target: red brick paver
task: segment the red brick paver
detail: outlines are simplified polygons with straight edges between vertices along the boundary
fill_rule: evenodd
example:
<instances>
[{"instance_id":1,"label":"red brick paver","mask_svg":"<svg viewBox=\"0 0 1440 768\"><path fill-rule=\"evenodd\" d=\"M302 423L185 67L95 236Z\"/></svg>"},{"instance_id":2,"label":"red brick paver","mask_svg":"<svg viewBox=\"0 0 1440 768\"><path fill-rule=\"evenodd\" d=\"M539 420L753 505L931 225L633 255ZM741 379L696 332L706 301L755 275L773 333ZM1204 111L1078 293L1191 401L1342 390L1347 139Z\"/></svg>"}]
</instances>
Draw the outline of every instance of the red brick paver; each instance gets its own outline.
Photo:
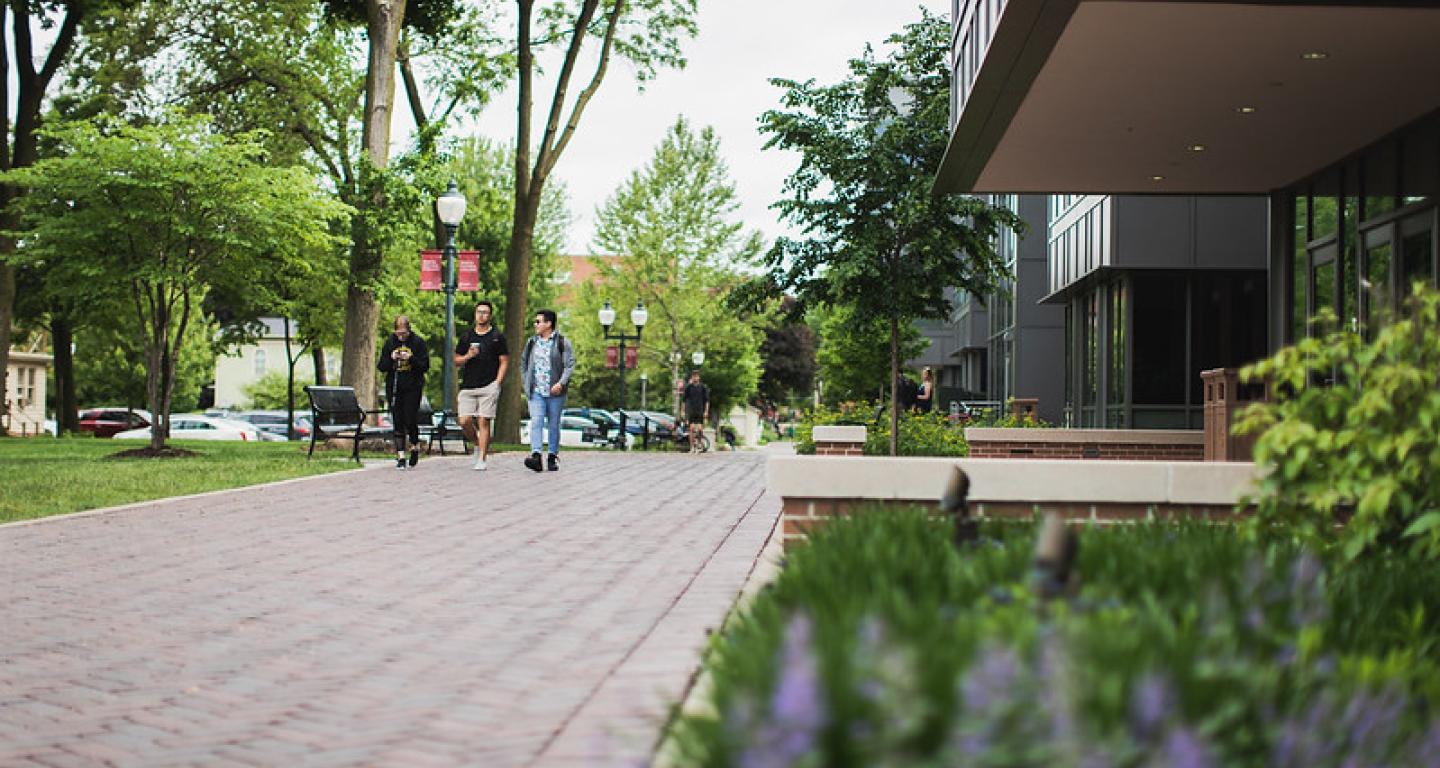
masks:
<instances>
[{"instance_id":1,"label":"red brick paver","mask_svg":"<svg viewBox=\"0 0 1440 768\"><path fill-rule=\"evenodd\" d=\"M0 527L0 766L137 765L612 765L645 763L670 705L678 701L698 663L707 630L721 621L760 553L780 511L778 501L764 494L761 454L681 456L570 453L559 473L532 474L515 455L498 456L488 472L472 472L464 459L425 460L416 471L372 470L134 507L103 514Z\"/></svg>"}]
</instances>

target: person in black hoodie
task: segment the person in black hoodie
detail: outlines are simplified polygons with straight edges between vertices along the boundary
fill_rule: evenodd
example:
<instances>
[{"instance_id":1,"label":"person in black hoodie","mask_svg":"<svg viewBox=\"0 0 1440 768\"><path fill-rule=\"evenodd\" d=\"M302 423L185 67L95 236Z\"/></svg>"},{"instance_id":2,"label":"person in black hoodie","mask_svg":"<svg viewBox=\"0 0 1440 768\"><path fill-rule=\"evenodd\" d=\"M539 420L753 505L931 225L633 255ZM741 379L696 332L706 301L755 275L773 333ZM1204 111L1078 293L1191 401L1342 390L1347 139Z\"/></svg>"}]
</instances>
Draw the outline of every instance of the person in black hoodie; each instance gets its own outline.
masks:
<instances>
[{"instance_id":1,"label":"person in black hoodie","mask_svg":"<svg viewBox=\"0 0 1440 768\"><path fill-rule=\"evenodd\" d=\"M407 469L405 450L407 436L410 444L408 467L414 467L419 461L419 433L418 416L425 374L429 366L428 350L425 341L411 330L408 317L400 314L394 322L394 332L386 341L379 356L378 369L386 375L386 394L391 410L397 454L397 469Z\"/></svg>"}]
</instances>

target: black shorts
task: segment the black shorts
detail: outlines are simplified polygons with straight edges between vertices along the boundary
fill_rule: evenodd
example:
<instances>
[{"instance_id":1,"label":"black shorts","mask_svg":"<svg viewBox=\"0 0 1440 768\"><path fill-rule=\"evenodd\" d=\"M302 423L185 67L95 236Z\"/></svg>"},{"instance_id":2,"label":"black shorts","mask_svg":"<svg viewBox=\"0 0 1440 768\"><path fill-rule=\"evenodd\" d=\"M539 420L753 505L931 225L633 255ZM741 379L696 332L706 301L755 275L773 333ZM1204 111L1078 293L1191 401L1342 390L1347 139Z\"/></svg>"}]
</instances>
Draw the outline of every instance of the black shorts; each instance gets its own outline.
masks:
<instances>
[{"instance_id":1,"label":"black shorts","mask_svg":"<svg viewBox=\"0 0 1440 768\"><path fill-rule=\"evenodd\" d=\"M697 423L703 420L704 415L703 411L686 411L686 419L688 422Z\"/></svg>"}]
</instances>

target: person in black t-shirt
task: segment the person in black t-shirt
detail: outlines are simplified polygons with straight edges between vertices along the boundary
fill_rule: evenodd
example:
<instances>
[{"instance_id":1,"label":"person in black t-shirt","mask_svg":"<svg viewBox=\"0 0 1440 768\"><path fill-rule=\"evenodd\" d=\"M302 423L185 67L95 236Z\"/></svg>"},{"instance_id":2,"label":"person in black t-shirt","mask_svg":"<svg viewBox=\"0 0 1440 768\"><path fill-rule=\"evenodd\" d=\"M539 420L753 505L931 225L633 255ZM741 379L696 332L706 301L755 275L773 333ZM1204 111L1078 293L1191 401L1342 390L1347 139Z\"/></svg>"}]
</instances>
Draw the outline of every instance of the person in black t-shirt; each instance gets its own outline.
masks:
<instances>
[{"instance_id":1,"label":"person in black t-shirt","mask_svg":"<svg viewBox=\"0 0 1440 768\"><path fill-rule=\"evenodd\" d=\"M407 436L410 444L408 467L413 467L418 463L419 453L418 413L423 390L424 377L429 365L428 349L424 339L413 333L407 316L401 315L394 320L394 332L386 341L379 356L378 369L385 374L386 398L390 406L397 454L397 468L403 470L407 467L405 449Z\"/></svg>"},{"instance_id":2,"label":"person in black t-shirt","mask_svg":"<svg viewBox=\"0 0 1440 768\"><path fill-rule=\"evenodd\" d=\"M690 434L690 453L699 453L701 438L704 422L708 417L710 393L708 387L701 383L700 371L691 371L689 383L684 387L682 398Z\"/></svg>"},{"instance_id":3,"label":"person in black t-shirt","mask_svg":"<svg viewBox=\"0 0 1440 768\"><path fill-rule=\"evenodd\" d=\"M509 357L505 339L491 324L493 305L483 300L476 306L474 327L463 332L454 351L454 363L463 368L458 398L458 412L462 429L475 446L473 470L485 470L491 432L490 422L494 419L497 411L501 384L508 368Z\"/></svg>"}]
</instances>

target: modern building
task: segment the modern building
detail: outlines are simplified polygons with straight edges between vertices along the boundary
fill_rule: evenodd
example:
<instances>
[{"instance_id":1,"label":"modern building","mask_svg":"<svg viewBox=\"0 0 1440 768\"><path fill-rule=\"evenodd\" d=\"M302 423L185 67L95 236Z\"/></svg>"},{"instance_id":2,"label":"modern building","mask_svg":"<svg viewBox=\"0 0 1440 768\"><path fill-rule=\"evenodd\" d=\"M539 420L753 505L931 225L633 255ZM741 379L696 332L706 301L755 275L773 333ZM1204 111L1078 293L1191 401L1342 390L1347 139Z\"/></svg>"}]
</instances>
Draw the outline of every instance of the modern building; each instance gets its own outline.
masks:
<instances>
[{"instance_id":1,"label":"modern building","mask_svg":"<svg viewBox=\"0 0 1440 768\"><path fill-rule=\"evenodd\" d=\"M234 346L216 358L216 365L213 406L217 408L245 408L249 406L249 397L246 393L247 388L271 373L285 374L288 370L284 320L278 317L264 317L259 319L264 328L262 334L253 343ZM298 355L295 374L297 380L315 381L313 355L307 350L302 355L299 343L295 339L299 327L292 321L290 325L291 343L290 355ZM326 380L332 383L339 381L341 362L341 350L326 349L325 355ZM299 401L304 402L303 392Z\"/></svg>"},{"instance_id":2,"label":"modern building","mask_svg":"<svg viewBox=\"0 0 1440 768\"><path fill-rule=\"evenodd\" d=\"M46 415L45 411L47 378L48 371L53 362L53 357L43 352L10 348L4 398L3 427L7 433L14 435L35 435L44 432Z\"/></svg>"},{"instance_id":3,"label":"modern building","mask_svg":"<svg viewBox=\"0 0 1440 768\"><path fill-rule=\"evenodd\" d=\"M1198 370L1242 363L1304 334L1307 319L1327 307L1353 328L1374 322L1400 299L1412 279L1435 281L1437 249L1436 186L1440 186L1440 96L1440 3L1159 2L1152 0L954 0L952 137L935 183L938 191L1052 194L1048 301L1066 304L1066 399L1072 425L1198 426ZM1260 258L1230 222L1266 232Z\"/></svg>"}]
</instances>

